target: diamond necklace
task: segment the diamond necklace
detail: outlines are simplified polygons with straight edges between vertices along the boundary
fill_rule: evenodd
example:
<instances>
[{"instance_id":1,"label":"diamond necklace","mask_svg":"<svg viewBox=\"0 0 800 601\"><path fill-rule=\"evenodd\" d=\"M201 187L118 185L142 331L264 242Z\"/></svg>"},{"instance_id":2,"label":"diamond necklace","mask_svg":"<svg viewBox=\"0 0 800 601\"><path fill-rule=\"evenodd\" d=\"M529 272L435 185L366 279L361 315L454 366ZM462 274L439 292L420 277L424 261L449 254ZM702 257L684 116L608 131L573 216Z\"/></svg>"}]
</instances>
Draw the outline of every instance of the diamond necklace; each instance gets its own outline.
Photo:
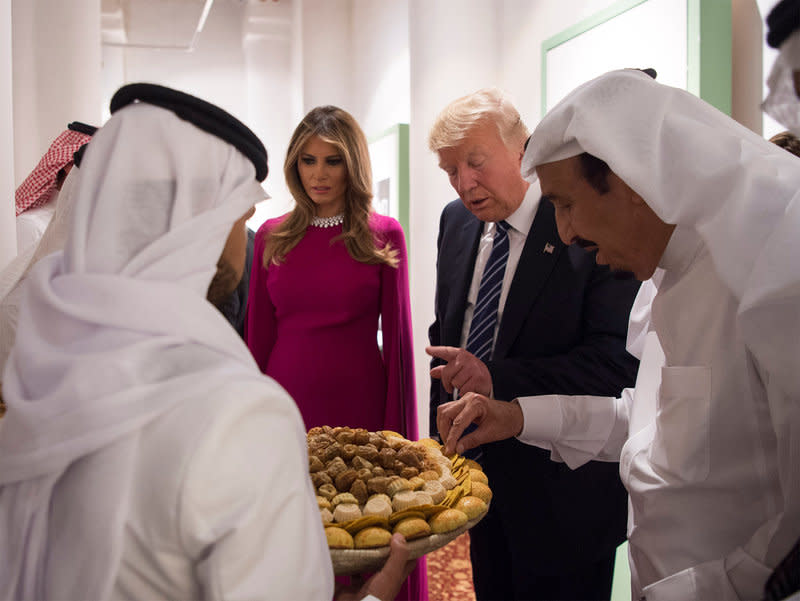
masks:
<instances>
[{"instance_id":1,"label":"diamond necklace","mask_svg":"<svg viewBox=\"0 0 800 601\"><path fill-rule=\"evenodd\" d=\"M344 219L344 215L342 214L332 216L328 217L323 217L313 216L311 220L311 225L316 227L327 228L342 224Z\"/></svg>"}]
</instances>

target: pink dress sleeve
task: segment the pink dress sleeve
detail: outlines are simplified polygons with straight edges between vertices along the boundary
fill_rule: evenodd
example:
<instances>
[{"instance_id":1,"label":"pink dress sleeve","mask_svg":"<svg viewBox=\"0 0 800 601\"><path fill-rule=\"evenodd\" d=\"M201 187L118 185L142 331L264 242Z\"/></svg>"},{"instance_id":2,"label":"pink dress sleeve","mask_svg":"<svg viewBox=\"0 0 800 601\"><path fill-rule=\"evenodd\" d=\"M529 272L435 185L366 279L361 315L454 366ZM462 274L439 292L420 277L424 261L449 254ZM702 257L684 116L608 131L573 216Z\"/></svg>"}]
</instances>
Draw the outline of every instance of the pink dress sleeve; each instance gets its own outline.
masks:
<instances>
[{"instance_id":1,"label":"pink dress sleeve","mask_svg":"<svg viewBox=\"0 0 800 601\"><path fill-rule=\"evenodd\" d=\"M271 300L267 286L267 270L263 264L263 254L266 238L271 230L277 225L276 220L271 220L264 223L256 233L254 244L254 251L251 269L244 330L246 343L261 371L265 373L271 352L274 346L276 337L276 329L275 308Z\"/></svg>"},{"instance_id":2,"label":"pink dress sleeve","mask_svg":"<svg viewBox=\"0 0 800 601\"><path fill-rule=\"evenodd\" d=\"M387 376L387 394L385 416L385 428L399 432L411 440L418 440L418 426L416 406L416 390L415 383L407 253L405 239L400 224L394 219L383 217L378 220L377 233L379 237L398 251L399 264L396 269L384 264L381 269L381 318L383 337L383 353Z\"/></svg>"}]
</instances>

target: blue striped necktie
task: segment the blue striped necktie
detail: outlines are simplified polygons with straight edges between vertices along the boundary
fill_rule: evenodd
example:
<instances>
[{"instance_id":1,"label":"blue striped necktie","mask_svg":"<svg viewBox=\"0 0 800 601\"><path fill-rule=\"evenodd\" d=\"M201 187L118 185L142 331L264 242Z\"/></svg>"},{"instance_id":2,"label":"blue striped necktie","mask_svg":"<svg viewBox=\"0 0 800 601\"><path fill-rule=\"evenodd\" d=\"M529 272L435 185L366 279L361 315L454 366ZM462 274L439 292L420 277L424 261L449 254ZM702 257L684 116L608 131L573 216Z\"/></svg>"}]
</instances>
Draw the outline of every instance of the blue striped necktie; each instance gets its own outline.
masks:
<instances>
[{"instance_id":1,"label":"blue striped necktie","mask_svg":"<svg viewBox=\"0 0 800 601\"><path fill-rule=\"evenodd\" d=\"M493 242L492 250L483 272L478 293L467 340L466 350L485 363L491 356L502 285L509 252L508 230L510 226L506 221L496 222L496 230Z\"/></svg>"}]
</instances>

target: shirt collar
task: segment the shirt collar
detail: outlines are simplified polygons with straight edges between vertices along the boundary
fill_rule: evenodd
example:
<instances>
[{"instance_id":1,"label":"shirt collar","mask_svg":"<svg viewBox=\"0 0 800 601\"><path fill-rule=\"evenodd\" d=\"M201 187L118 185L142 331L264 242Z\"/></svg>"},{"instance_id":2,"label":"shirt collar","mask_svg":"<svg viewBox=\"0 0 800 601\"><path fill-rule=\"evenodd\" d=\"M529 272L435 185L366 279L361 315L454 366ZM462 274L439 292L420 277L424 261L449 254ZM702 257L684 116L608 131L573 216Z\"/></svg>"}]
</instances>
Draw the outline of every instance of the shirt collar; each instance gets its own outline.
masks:
<instances>
[{"instance_id":1,"label":"shirt collar","mask_svg":"<svg viewBox=\"0 0 800 601\"><path fill-rule=\"evenodd\" d=\"M541 195L541 191L538 179L530 183L522 202L515 212L510 215L505 221L515 230L527 236L537 212Z\"/></svg>"}]
</instances>

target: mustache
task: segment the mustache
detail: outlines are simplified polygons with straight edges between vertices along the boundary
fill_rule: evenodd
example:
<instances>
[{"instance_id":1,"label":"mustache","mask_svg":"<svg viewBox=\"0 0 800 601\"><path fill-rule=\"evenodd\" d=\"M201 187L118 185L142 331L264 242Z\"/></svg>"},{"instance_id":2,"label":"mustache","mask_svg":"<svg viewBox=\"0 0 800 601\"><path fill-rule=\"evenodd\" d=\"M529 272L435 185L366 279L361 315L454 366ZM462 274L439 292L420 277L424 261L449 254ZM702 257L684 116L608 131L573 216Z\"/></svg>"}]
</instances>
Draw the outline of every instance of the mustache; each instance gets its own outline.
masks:
<instances>
[{"instance_id":1,"label":"mustache","mask_svg":"<svg viewBox=\"0 0 800 601\"><path fill-rule=\"evenodd\" d=\"M592 246L596 246L595 242L590 240L581 238L576 236L572 241L572 243L577 245L583 248L591 247Z\"/></svg>"},{"instance_id":2,"label":"mustache","mask_svg":"<svg viewBox=\"0 0 800 601\"><path fill-rule=\"evenodd\" d=\"M612 275L615 280L626 281L635 279L635 274L630 271L618 269L612 269ZM575 237L572 241L572 243L582 248L595 247L598 245L593 241L579 237Z\"/></svg>"}]
</instances>

